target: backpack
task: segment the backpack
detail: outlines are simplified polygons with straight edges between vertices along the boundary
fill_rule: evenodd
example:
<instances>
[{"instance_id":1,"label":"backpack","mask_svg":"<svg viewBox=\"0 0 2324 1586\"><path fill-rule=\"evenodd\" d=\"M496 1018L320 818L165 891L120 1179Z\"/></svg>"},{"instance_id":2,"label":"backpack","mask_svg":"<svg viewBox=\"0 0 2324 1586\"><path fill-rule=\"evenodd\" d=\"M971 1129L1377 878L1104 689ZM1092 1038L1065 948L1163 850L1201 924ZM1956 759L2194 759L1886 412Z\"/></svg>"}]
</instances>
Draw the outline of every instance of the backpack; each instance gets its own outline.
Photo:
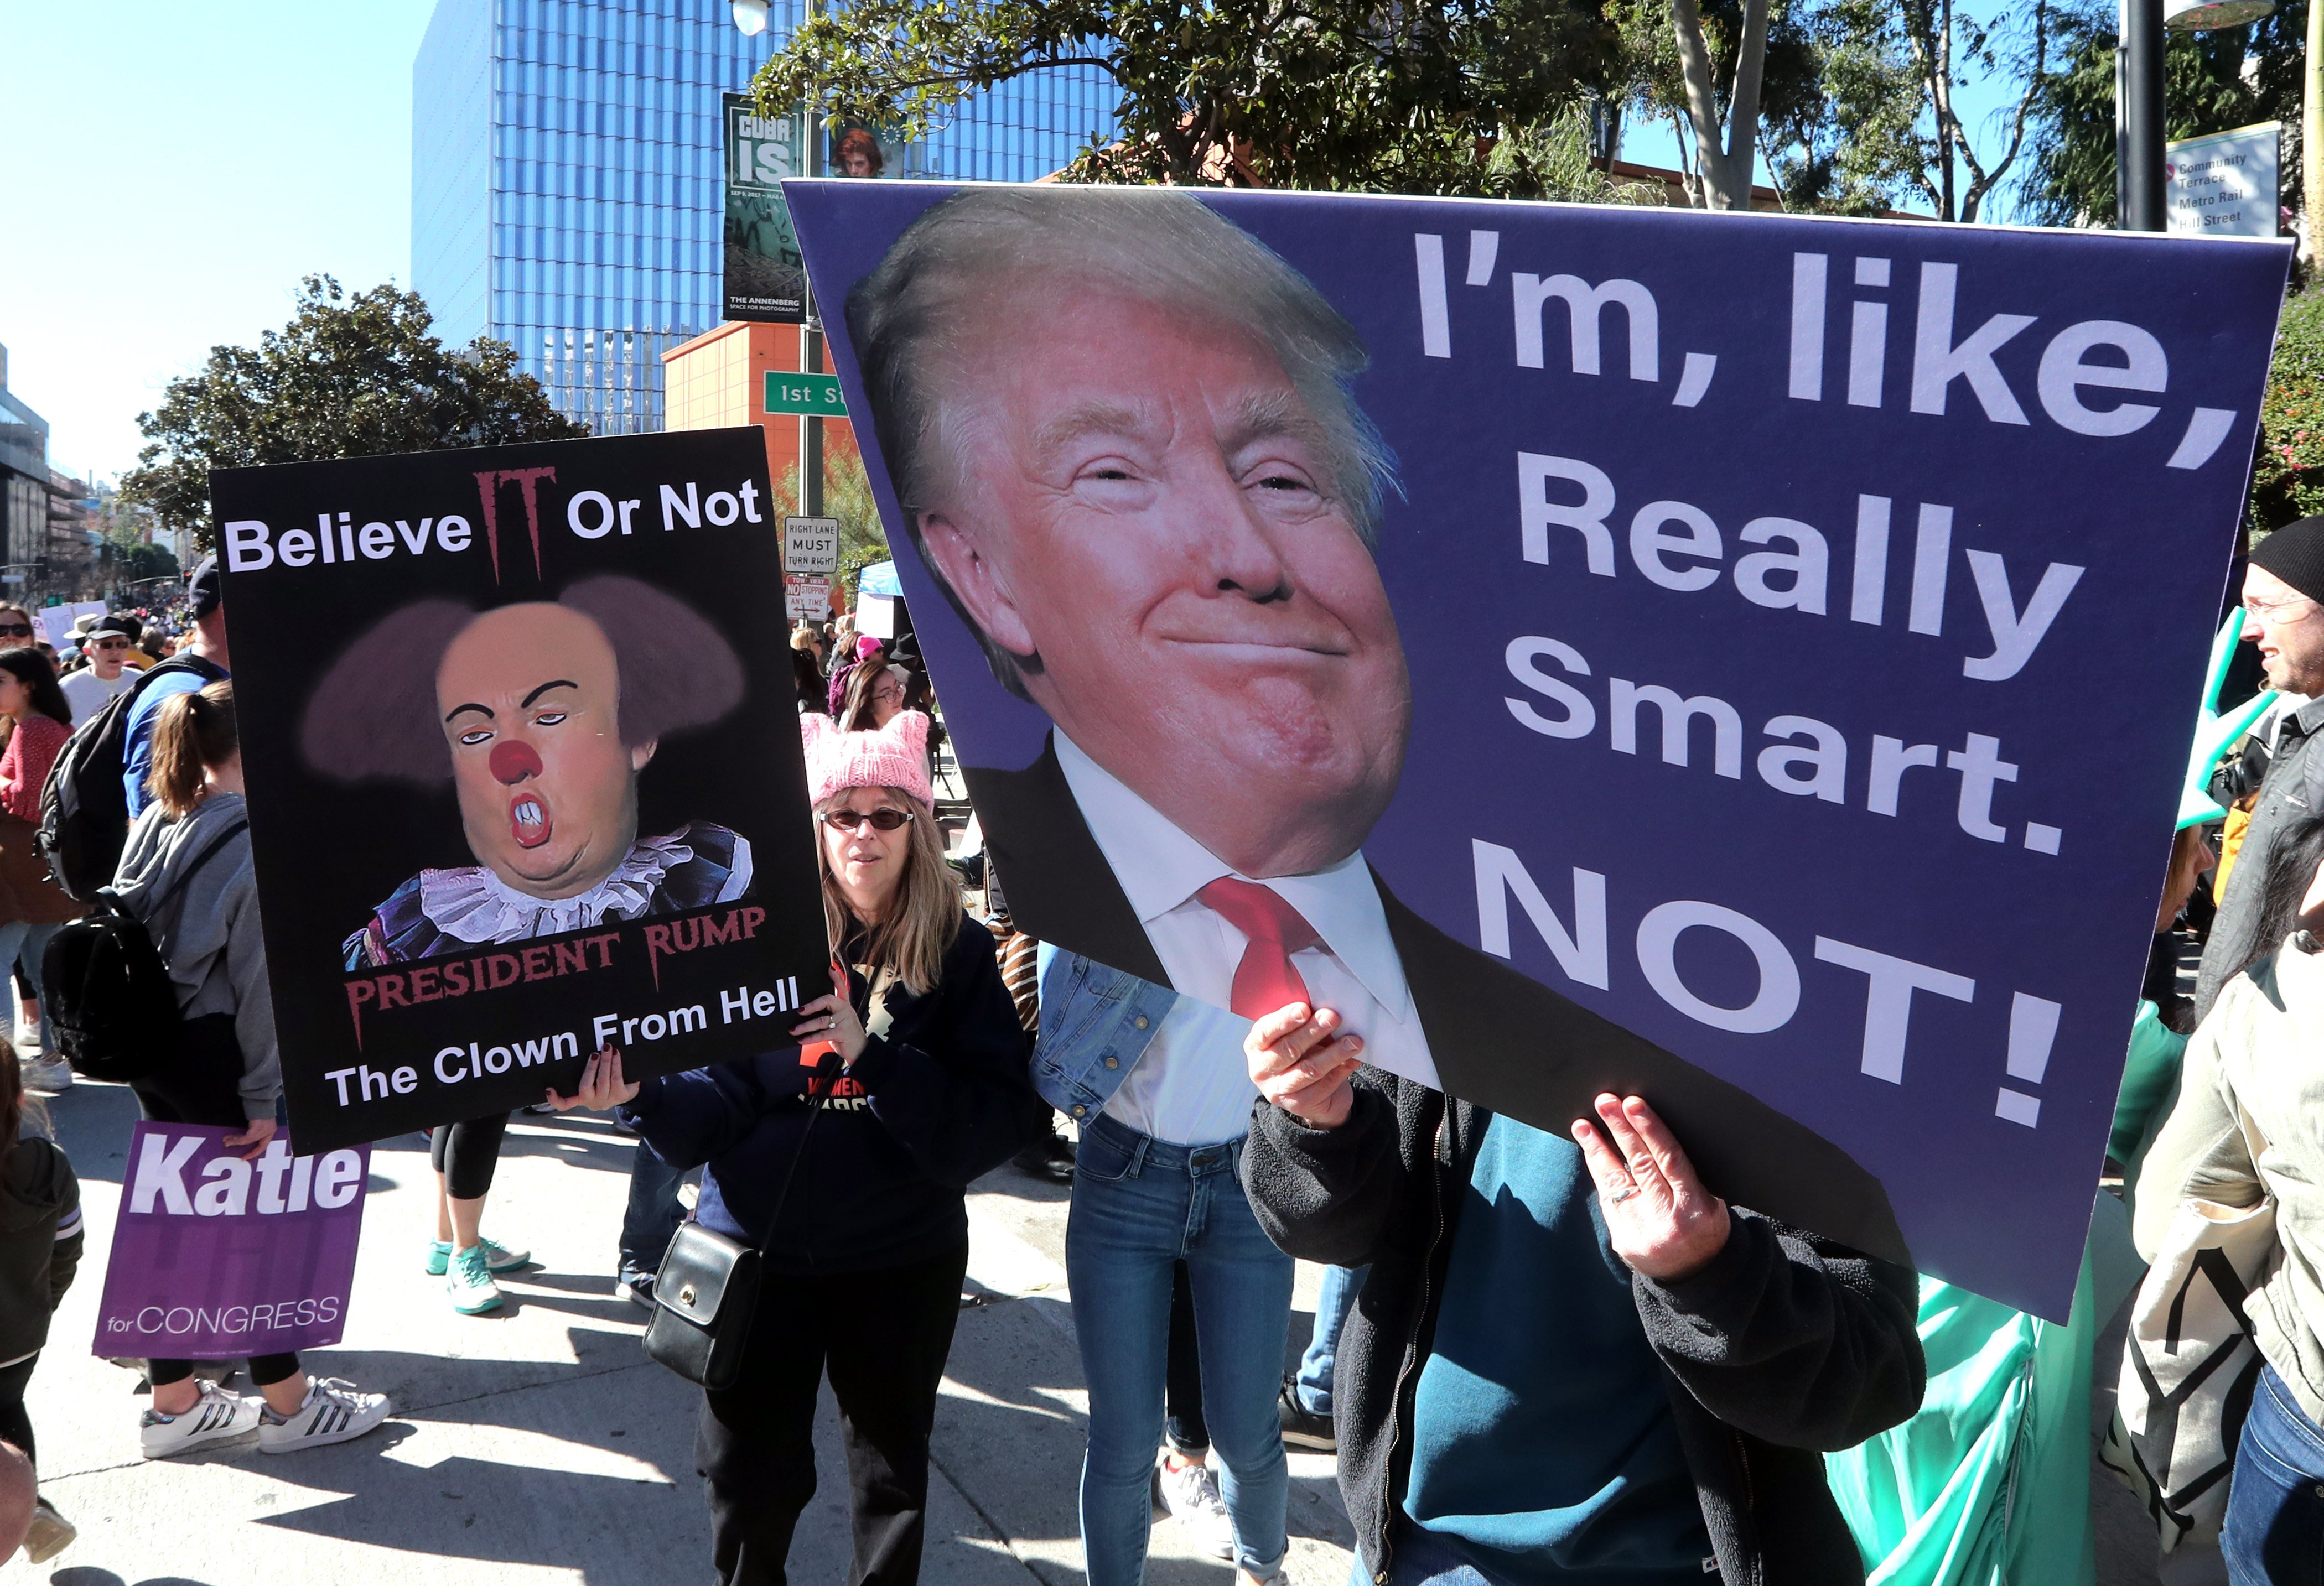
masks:
<instances>
[{"instance_id":1,"label":"backpack","mask_svg":"<svg viewBox=\"0 0 2324 1586\"><path fill-rule=\"evenodd\" d=\"M57 1047L76 1071L92 1079L124 1083L146 1077L164 1065L178 1051L184 1022L174 986L147 927L109 887L97 890L90 914L62 925L45 948L41 967L42 1009ZM209 843L177 879L153 897L154 912L248 826L238 821Z\"/></svg>"},{"instance_id":2,"label":"backpack","mask_svg":"<svg viewBox=\"0 0 2324 1586\"><path fill-rule=\"evenodd\" d=\"M73 900L88 903L112 881L128 834L129 813L124 779L128 720L133 705L155 678L173 672L207 676L205 664L175 656L147 669L133 687L114 697L76 730L56 759L42 788L37 841L56 883Z\"/></svg>"}]
</instances>

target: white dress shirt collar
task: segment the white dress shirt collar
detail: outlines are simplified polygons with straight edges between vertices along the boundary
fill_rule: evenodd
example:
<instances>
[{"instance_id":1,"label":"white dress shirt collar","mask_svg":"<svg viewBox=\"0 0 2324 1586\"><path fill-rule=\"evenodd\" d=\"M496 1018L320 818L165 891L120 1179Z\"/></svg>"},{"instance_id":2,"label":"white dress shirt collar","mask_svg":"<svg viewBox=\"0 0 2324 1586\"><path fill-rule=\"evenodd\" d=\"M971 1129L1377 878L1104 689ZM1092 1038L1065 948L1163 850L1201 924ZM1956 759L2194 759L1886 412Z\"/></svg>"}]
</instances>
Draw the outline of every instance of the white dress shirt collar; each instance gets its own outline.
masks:
<instances>
[{"instance_id":1,"label":"white dress shirt collar","mask_svg":"<svg viewBox=\"0 0 2324 1586\"><path fill-rule=\"evenodd\" d=\"M1056 756L1074 799L1141 925L1148 927L1194 898L1201 888L1225 876L1251 881L1221 861L1057 731L1053 734ZM1412 1017L1411 997L1373 877L1360 851L1316 873L1258 880L1296 908L1321 936L1326 946L1385 1010L1401 1020Z\"/></svg>"}]
</instances>

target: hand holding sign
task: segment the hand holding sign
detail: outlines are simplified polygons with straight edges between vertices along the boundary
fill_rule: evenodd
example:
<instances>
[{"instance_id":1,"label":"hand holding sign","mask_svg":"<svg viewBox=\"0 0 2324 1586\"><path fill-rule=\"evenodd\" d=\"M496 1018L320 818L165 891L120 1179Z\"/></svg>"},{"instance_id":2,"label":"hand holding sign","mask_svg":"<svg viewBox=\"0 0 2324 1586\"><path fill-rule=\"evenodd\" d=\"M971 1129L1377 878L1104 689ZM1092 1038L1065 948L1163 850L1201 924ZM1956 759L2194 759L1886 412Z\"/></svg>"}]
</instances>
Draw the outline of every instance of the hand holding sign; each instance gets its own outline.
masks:
<instances>
[{"instance_id":1,"label":"hand holding sign","mask_svg":"<svg viewBox=\"0 0 2324 1586\"><path fill-rule=\"evenodd\" d=\"M251 1148L239 1153L244 1160L255 1160L264 1153L276 1135L278 1126L275 1119L269 1117L249 1120L244 1133L225 1136L219 1143L229 1148L247 1146Z\"/></svg>"},{"instance_id":2,"label":"hand holding sign","mask_svg":"<svg viewBox=\"0 0 2324 1586\"><path fill-rule=\"evenodd\" d=\"M1333 1036L1341 1026L1341 1016L1332 1009L1310 1010L1305 1003L1294 1003L1256 1020L1245 1038L1245 1051L1252 1079L1264 1098L1311 1128L1333 1129L1345 1122L1352 1107L1351 1080L1364 1043L1354 1035Z\"/></svg>"},{"instance_id":3,"label":"hand holding sign","mask_svg":"<svg viewBox=\"0 0 2324 1586\"><path fill-rule=\"evenodd\" d=\"M607 1047L591 1056L585 1065L576 1093L570 1097L559 1095L552 1086L546 1093L547 1102L558 1111L584 1109L601 1111L625 1104L635 1099L641 1089L640 1083L624 1080L620 1049Z\"/></svg>"},{"instance_id":4,"label":"hand holding sign","mask_svg":"<svg viewBox=\"0 0 2324 1586\"><path fill-rule=\"evenodd\" d=\"M1612 1249L1633 1270L1664 1283L1693 1275L1720 1252L1731 1231L1728 1204L1700 1184L1686 1153L1645 1101L1636 1095L1621 1100L1608 1093L1596 1098L1595 1108L1620 1156L1588 1120L1575 1120L1572 1129L1598 1189Z\"/></svg>"},{"instance_id":5,"label":"hand holding sign","mask_svg":"<svg viewBox=\"0 0 2324 1586\"><path fill-rule=\"evenodd\" d=\"M851 1003L847 982L836 964L831 966L834 994L817 999L800 1010L801 1021L793 1027L791 1034L817 1047L826 1046L837 1048L844 1062L851 1065L861 1056L868 1041L868 1034Z\"/></svg>"}]
</instances>

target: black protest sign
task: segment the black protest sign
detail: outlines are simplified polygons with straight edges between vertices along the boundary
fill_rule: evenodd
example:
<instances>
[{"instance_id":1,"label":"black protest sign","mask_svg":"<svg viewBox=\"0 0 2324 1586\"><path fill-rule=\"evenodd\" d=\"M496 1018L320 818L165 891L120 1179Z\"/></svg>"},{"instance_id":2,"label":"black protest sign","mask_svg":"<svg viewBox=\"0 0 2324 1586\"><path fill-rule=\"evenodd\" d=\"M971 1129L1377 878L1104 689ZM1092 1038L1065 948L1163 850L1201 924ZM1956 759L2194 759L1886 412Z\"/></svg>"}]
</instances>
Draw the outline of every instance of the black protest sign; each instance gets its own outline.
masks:
<instances>
[{"instance_id":1,"label":"black protest sign","mask_svg":"<svg viewBox=\"0 0 2324 1586\"><path fill-rule=\"evenodd\" d=\"M291 1124L303 1149L318 1150L504 1111L573 1087L589 1053L618 1047L632 1077L669 1073L792 1045L790 1010L828 991L827 954L781 604L782 532L759 430L742 428L221 471L212 475L258 886Z\"/></svg>"}]
</instances>

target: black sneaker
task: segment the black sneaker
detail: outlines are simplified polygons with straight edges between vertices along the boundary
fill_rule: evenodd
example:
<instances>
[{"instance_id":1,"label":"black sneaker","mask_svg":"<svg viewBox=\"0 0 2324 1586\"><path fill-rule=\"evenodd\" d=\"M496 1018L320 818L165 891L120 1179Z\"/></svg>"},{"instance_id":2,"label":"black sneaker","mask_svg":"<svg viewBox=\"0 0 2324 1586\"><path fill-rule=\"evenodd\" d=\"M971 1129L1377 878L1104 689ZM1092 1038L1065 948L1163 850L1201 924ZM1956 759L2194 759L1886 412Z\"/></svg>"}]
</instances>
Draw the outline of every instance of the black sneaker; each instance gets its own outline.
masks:
<instances>
[{"instance_id":1,"label":"black sneaker","mask_svg":"<svg viewBox=\"0 0 2324 1586\"><path fill-rule=\"evenodd\" d=\"M1332 1416L1310 1412L1300 1404L1294 1381L1286 1378L1278 1392L1278 1415L1283 1442L1288 1447L1329 1453L1336 1453L1335 1426Z\"/></svg>"},{"instance_id":2,"label":"black sneaker","mask_svg":"<svg viewBox=\"0 0 2324 1586\"><path fill-rule=\"evenodd\" d=\"M654 1306L654 1287L656 1274L650 1271L631 1270L621 1274L614 1291L617 1297L627 1299L650 1312Z\"/></svg>"}]
</instances>

